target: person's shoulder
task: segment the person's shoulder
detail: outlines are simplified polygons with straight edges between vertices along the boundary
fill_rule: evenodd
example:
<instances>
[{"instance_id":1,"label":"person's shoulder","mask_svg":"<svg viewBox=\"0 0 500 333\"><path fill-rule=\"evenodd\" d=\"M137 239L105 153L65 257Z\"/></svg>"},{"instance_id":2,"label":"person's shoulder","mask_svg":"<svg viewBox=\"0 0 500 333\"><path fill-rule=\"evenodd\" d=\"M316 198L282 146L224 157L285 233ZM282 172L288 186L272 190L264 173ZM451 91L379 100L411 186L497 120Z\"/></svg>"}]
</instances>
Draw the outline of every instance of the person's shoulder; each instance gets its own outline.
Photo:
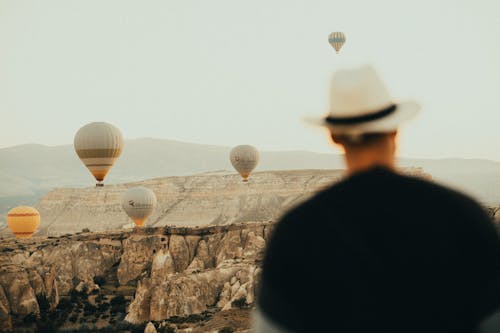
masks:
<instances>
[{"instance_id":1,"label":"person's shoulder","mask_svg":"<svg viewBox=\"0 0 500 333\"><path fill-rule=\"evenodd\" d=\"M467 202L472 204L476 204L476 201L470 196L462 192L447 185L445 185L433 180L429 180L416 176L410 175L406 175L402 173L397 173L398 177L407 184L424 191L430 192L434 192L444 196L451 200L455 200L463 202Z\"/></svg>"},{"instance_id":2,"label":"person's shoulder","mask_svg":"<svg viewBox=\"0 0 500 333\"><path fill-rule=\"evenodd\" d=\"M430 209L436 208L453 211L455 215L466 214L482 215L486 210L474 199L465 193L434 181L425 179L420 177L392 171L381 168L376 168L367 172L347 177L318 192L307 200L290 209L281 218L278 223L281 229L292 229L301 230L305 227L311 227L320 222L311 217L318 217L326 210L331 211L334 207L340 210L344 209L340 203L346 203L350 200L360 200L360 191L371 193L368 196L378 201L377 194L384 193L384 201L389 197L395 200L408 201L411 206L415 204L414 200Z\"/></svg>"},{"instance_id":3,"label":"person's shoulder","mask_svg":"<svg viewBox=\"0 0 500 333\"><path fill-rule=\"evenodd\" d=\"M397 173L396 176L399 180L401 187L407 189L408 191L412 191L413 195L417 195L422 198L422 201L434 201L436 205L453 208L456 213L460 214L463 212L473 212L479 214L485 214L485 209L473 198L469 195L459 190L432 180L428 180L417 176L407 175L401 173Z\"/></svg>"},{"instance_id":4,"label":"person's shoulder","mask_svg":"<svg viewBox=\"0 0 500 333\"><path fill-rule=\"evenodd\" d=\"M319 191L306 200L288 209L288 210L279 220L278 225L285 225L291 228L294 227L302 227L302 225L307 223L309 228L315 221L311 220L311 216L317 215L328 206L335 202L335 197L341 196L346 180L344 179L329 186Z\"/></svg>"},{"instance_id":5,"label":"person's shoulder","mask_svg":"<svg viewBox=\"0 0 500 333\"><path fill-rule=\"evenodd\" d=\"M321 189L309 198L297 205L289 209L285 215L279 220L288 223L304 221L304 217L317 214L328 207L331 207L339 202L341 198L345 201L345 199L352 191L357 191L360 186L366 186L366 180L372 178L366 173L353 176L346 176L339 180Z\"/></svg>"}]
</instances>

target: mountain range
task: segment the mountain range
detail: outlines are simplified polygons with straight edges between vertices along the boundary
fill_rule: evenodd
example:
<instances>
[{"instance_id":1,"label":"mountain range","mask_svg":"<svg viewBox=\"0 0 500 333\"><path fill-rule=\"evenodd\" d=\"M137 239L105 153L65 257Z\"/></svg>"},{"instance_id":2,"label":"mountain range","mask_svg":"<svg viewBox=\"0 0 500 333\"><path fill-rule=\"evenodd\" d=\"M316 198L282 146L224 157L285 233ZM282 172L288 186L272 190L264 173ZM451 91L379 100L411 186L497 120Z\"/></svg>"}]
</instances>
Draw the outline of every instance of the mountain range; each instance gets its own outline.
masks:
<instances>
[{"instance_id":1,"label":"mountain range","mask_svg":"<svg viewBox=\"0 0 500 333\"><path fill-rule=\"evenodd\" d=\"M48 146L37 144L26 144L0 149L0 216L4 215L11 207L22 204L33 205L45 194L54 188L79 187L93 186L94 180L75 153L72 145ZM231 147L189 143L171 140L143 138L126 141L123 153L108 175L105 183L120 183L137 181L159 177L190 175L216 171L233 172L228 156ZM500 203L500 162L481 159L462 159L458 158L440 159L420 159L400 158L398 162L401 167L421 167L437 181L466 192L485 204L494 205ZM262 151L257 171L305 169L344 169L342 154L326 154L304 151Z\"/></svg>"}]
</instances>

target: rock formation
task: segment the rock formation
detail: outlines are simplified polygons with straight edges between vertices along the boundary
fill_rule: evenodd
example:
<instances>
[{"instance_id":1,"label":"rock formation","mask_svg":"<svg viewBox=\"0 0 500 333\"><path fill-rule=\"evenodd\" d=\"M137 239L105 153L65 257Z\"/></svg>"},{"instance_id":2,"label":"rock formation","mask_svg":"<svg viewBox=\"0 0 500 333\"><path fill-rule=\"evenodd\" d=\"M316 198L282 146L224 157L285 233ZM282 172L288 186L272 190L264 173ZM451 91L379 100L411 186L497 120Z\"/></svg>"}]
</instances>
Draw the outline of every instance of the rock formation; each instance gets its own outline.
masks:
<instances>
[{"instance_id":1,"label":"rock formation","mask_svg":"<svg viewBox=\"0 0 500 333\"><path fill-rule=\"evenodd\" d=\"M116 185L107 185L103 188L59 189L52 191L42 198L37 207L43 217L38 235L54 236L78 232L87 227L91 231L100 231L133 226L121 207L120 197L126 188L139 185L147 187L154 191L158 200L158 206L147 222L147 226L188 226L221 225L249 221L266 221L276 218L284 209L308 197L321 188L339 179L342 175L342 171L334 170L302 170L298 171L261 172L251 176L250 183L243 183L237 174L198 175L194 176L159 178L141 182Z\"/></svg>"},{"instance_id":2,"label":"rock formation","mask_svg":"<svg viewBox=\"0 0 500 333\"><path fill-rule=\"evenodd\" d=\"M150 227L173 226L192 226L223 225L248 221L267 221L277 219L284 210L306 199L321 189L341 179L344 173L342 170L294 170L290 171L280 171L258 172L252 175L249 183L243 183L237 174L206 174L190 176L158 178L140 182L106 186L102 188L93 187L80 189L56 189L44 196L36 206L42 216L40 229L36 235L58 236L83 230L98 231L111 230L119 228L130 228L134 225L121 208L121 196L128 187L140 185L147 187L154 191L158 199L158 206L146 225ZM402 171L413 175L431 178L419 168L407 168ZM11 236L5 228L1 233L5 236Z\"/></svg>"},{"instance_id":3,"label":"rock formation","mask_svg":"<svg viewBox=\"0 0 500 333\"><path fill-rule=\"evenodd\" d=\"M154 323L149 322L148 323L145 328L144 333L157 333L157 331L154 325L152 324Z\"/></svg>"},{"instance_id":4,"label":"rock formation","mask_svg":"<svg viewBox=\"0 0 500 333\"><path fill-rule=\"evenodd\" d=\"M74 323L91 323L99 330L115 320L143 326L148 321L159 323L197 315L208 320L220 311L226 311L251 308L254 303L262 253L273 226L273 222L248 222L224 226L198 227L185 228L176 227L146 228L132 231L122 230L99 233L83 233L59 237L35 237L28 240L18 241L7 239L0 241L0 331L7 331L30 320L36 325L41 325L43 320L53 317L61 328L70 329ZM121 306L123 311L119 313L111 311Z\"/></svg>"},{"instance_id":5,"label":"rock formation","mask_svg":"<svg viewBox=\"0 0 500 333\"><path fill-rule=\"evenodd\" d=\"M137 183L96 188L55 190L42 199L38 207L42 217L42 231L32 239L17 241L9 236L0 239L0 331L7 331L19 325L53 331L59 327L67 330L86 326L86 330L111 332L111 328L127 330L128 325L144 328L150 320L149 331L158 328L160 332L166 331L217 332L227 327L227 331L248 330L250 309L254 303L260 269L261 257L273 227L273 223L285 209L298 203L341 178L342 171L320 170L257 172L246 185L235 175L205 175L186 177L172 177L145 181L140 183L154 190L160 204L147 227L140 229L123 229L129 222L120 207L120 196L124 189ZM405 171L420 176L426 176L419 168ZM95 232L78 232L86 227Z\"/></svg>"}]
</instances>

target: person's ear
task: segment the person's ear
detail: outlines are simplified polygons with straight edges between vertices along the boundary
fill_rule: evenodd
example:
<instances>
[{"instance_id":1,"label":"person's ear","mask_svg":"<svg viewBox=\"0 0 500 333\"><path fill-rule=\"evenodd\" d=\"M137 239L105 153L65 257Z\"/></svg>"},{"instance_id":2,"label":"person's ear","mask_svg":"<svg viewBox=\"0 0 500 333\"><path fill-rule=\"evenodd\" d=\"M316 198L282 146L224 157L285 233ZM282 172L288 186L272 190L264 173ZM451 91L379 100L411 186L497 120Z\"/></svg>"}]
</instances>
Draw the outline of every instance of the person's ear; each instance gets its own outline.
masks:
<instances>
[{"instance_id":1,"label":"person's ear","mask_svg":"<svg viewBox=\"0 0 500 333\"><path fill-rule=\"evenodd\" d=\"M346 148L345 143L341 137L341 136L331 133L329 134L332 144L345 153L346 152Z\"/></svg>"},{"instance_id":2,"label":"person's ear","mask_svg":"<svg viewBox=\"0 0 500 333\"><path fill-rule=\"evenodd\" d=\"M334 144L341 145L341 142L339 137L338 136L338 135L331 133L330 134L331 139Z\"/></svg>"}]
</instances>

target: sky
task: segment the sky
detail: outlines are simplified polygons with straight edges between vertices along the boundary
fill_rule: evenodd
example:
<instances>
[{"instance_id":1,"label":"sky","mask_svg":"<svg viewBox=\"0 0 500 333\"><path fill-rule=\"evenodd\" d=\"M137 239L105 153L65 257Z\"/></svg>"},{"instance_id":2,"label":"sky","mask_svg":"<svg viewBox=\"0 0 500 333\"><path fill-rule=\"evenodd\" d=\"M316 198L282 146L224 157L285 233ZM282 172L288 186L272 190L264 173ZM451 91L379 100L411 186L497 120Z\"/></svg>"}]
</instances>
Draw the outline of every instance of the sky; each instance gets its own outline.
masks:
<instances>
[{"instance_id":1,"label":"sky","mask_svg":"<svg viewBox=\"0 0 500 333\"><path fill-rule=\"evenodd\" d=\"M450 157L500 159L500 2L495 0L453 1L422 0L416 1L387 0L369 1L220 0L144 1L114 0L46 0L42 1L0 0L0 147L31 143L51 145L70 144L77 129L91 121L107 121L119 127L127 139L150 137L229 146L251 144L263 150L305 150L334 153L324 131L305 125L301 119L307 116L321 116L328 111L328 87L330 78L335 69L372 64L378 70L395 100L415 100L423 106L420 115L401 129L399 155L426 159ZM344 31L348 40L337 56L326 39L331 31Z\"/></svg>"}]
</instances>

